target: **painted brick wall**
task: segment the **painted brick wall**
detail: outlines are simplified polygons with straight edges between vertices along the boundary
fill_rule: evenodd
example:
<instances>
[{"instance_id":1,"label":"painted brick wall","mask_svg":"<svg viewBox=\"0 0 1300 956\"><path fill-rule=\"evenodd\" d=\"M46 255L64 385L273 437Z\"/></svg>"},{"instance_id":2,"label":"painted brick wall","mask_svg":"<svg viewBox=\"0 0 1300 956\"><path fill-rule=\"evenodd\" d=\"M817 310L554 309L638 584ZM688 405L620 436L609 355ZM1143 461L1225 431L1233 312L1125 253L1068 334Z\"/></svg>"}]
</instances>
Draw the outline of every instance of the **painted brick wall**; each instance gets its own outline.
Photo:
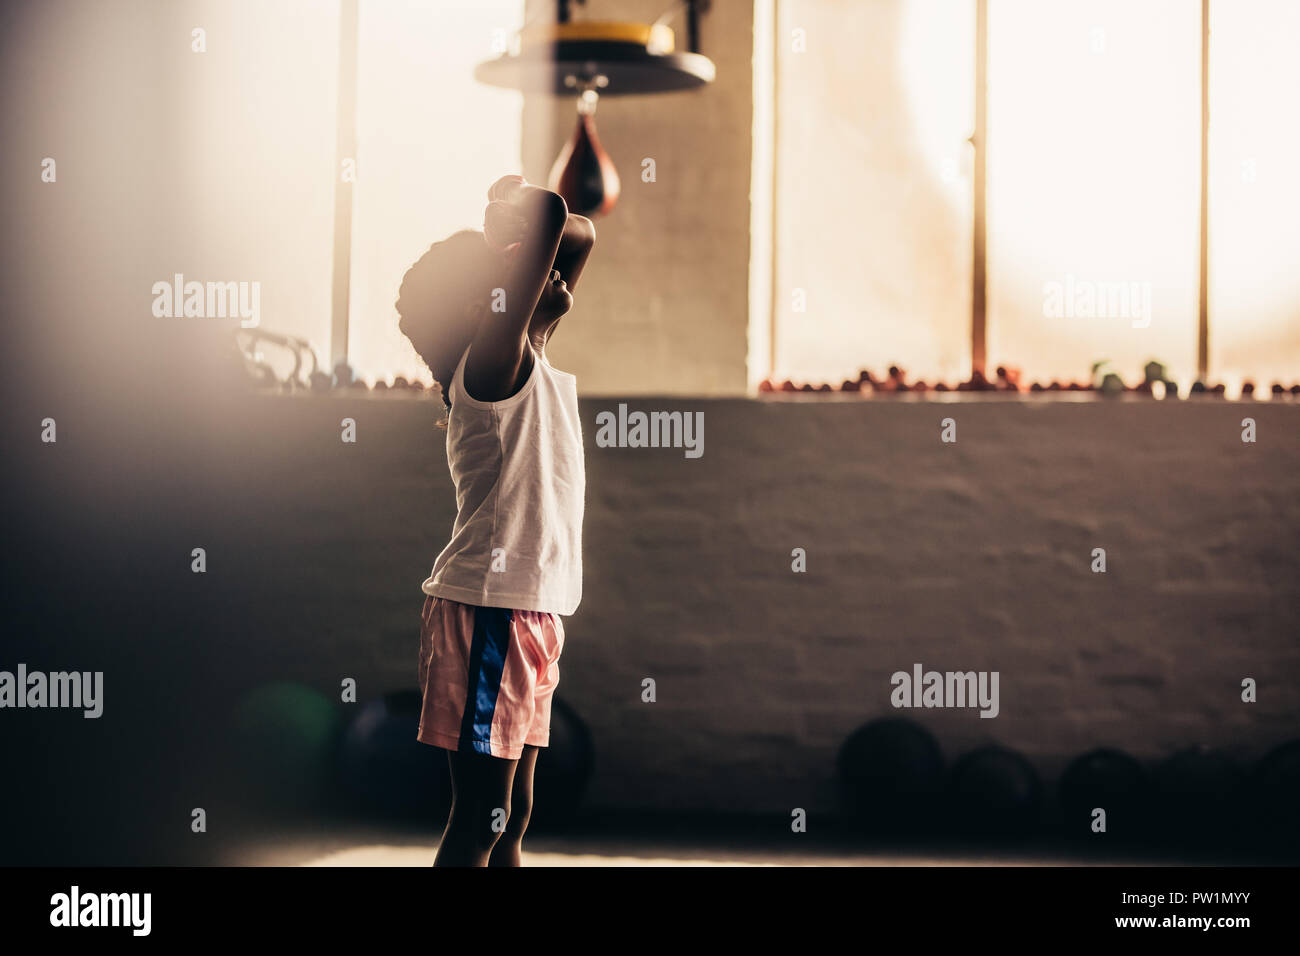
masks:
<instances>
[{"instance_id":1,"label":"painted brick wall","mask_svg":"<svg viewBox=\"0 0 1300 956\"><path fill-rule=\"evenodd\" d=\"M1051 780L1076 753L1105 744L1154 758L1195 743L1223 746L1245 760L1300 732L1299 409L1292 404L780 401L627 399L630 408L705 412L705 454L691 461L676 449L596 448L595 415L618 400L583 400L588 466L585 597L568 630L560 691L591 724L599 755L590 801L601 806L770 810L834 806L833 758L842 739L863 721L891 713L889 674L918 662L937 670L999 670L1001 716L937 710L905 712L936 732L949 759L990 739L1024 751ZM255 400L248 413L215 423L202 441L226 442L219 527L210 528L215 566L237 564L240 583L225 584L258 642L257 672L330 687L354 675L366 697L414 685L419 586L452 524L453 503L433 401L329 397ZM340 443L337 423L346 414L358 422L358 445ZM1239 421L1248 414L1259 422L1259 443L1242 444ZM1259 703L1238 700L1243 676L1259 681ZM940 443L940 418L957 419L958 443ZM1107 550L1108 573L1088 569L1094 547ZM790 571L794 547L807 549L807 573ZM640 701L644 677L657 681L657 703Z\"/></svg>"}]
</instances>

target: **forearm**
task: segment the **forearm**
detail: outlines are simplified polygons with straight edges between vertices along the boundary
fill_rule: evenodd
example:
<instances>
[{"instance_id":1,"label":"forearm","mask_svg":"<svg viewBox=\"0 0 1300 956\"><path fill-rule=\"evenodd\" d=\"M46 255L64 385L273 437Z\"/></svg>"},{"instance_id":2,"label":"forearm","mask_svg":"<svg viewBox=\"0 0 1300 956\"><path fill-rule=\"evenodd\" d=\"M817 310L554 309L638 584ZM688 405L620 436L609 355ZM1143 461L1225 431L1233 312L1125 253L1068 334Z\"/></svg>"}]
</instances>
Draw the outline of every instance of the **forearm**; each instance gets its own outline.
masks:
<instances>
[{"instance_id":1,"label":"forearm","mask_svg":"<svg viewBox=\"0 0 1300 956\"><path fill-rule=\"evenodd\" d=\"M572 255L580 251L590 250L595 238L594 226L590 220L585 217L570 213L567 218L560 241L559 255Z\"/></svg>"},{"instance_id":2,"label":"forearm","mask_svg":"<svg viewBox=\"0 0 1300 956\"><path fill-rule=\"evenodd\" d=\"M595 239L595 231L593 223L586 217L570 214L567 218L556 254L554 268L559 272L571 291L575 286L593 247Z\"/></svg>"}]
</instances>

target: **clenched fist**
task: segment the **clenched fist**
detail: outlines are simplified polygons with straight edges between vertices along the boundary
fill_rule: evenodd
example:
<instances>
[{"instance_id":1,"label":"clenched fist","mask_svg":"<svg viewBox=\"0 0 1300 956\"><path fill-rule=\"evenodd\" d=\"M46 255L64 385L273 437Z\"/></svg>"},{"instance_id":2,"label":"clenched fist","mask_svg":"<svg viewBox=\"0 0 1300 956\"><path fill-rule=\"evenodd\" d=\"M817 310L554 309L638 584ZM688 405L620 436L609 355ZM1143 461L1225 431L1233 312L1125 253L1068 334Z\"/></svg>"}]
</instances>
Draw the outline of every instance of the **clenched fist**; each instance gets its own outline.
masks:
<instances>
[{"instance_id":1,"label":"clenched fist","mask_svg":"<svg viewBox=\"0 0 1300 956\"><path fill-rule=\"evenodd\" d=\"M513 202L520 187L526 185L526 180L521 176L512 174L500 177L490 188L488 192L488 198L490 202L499 200L507 202Z\"/></svg>"},{"instance_id":2,"label":"clenched fist","mask_svg":"<svg viewBox=\"0 0 1300 956\"><path fill-rule=\"evenodd\" d=\"M484 216L484 234L488 245L495 252L509 255L518 247L524 236L527 226L527 221L511 203L501 200L493 200L487 204Z\"/></svg>"}]
</instances>

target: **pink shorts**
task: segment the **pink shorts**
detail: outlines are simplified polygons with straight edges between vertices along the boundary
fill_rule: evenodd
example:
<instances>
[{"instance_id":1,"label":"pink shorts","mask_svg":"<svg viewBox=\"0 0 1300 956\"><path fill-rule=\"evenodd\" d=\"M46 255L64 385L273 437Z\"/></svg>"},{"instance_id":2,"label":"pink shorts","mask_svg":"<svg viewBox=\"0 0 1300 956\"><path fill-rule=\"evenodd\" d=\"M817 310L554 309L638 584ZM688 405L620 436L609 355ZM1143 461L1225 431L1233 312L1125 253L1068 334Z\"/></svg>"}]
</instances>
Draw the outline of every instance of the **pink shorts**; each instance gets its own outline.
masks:
<instances>
[{"instance_id":1,"label":"pink shorts","mask_svg":"<svg viewBox=\"0 0 1300 956\"><path fill-rule=\"evenodd\" d=\"M428 595L423 606L419 658L419 676L423 700L417 740L452 751L470 750L500 758L519 759L525 745L548 746L552 698L559 679L558 663L565 637L560 617L552 613L479 607Z\"/></svg>"}]
</instances>

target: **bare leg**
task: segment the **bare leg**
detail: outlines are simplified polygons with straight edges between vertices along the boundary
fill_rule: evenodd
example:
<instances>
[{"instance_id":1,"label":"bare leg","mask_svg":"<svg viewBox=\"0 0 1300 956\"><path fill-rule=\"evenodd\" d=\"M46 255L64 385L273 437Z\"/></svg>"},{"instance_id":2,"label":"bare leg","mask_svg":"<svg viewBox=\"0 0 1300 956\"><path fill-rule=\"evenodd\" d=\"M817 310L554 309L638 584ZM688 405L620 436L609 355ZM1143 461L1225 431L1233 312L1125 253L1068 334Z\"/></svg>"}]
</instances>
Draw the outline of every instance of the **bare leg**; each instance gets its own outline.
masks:
<instances>
[{"instance_id":1,"label":"bare leg","mask_svg":"<svg viewBox=\"0 0 1300 956\"><path fill-rule=\"evenodd\" d=\"M505 831L492 849L488 865L492 867L521 867L522 840L527 827L532 807L534 771L539 748L531 745L525 745L523 753L516 766L512 791L511 809Z\"/></svg>"},{"instance_id":2,"label":"bare leg","mask_svg":"<svg viewBox=\"0 0 1300 956\"><path fill-rule=\"evenodd\" d=\"M448 752L453 794L452 808L435 861L434 866L482 867L487 865L494 846L502 835L511 813L512 784L518 762L471 752Z\"/></svg>"}]
</instances>

